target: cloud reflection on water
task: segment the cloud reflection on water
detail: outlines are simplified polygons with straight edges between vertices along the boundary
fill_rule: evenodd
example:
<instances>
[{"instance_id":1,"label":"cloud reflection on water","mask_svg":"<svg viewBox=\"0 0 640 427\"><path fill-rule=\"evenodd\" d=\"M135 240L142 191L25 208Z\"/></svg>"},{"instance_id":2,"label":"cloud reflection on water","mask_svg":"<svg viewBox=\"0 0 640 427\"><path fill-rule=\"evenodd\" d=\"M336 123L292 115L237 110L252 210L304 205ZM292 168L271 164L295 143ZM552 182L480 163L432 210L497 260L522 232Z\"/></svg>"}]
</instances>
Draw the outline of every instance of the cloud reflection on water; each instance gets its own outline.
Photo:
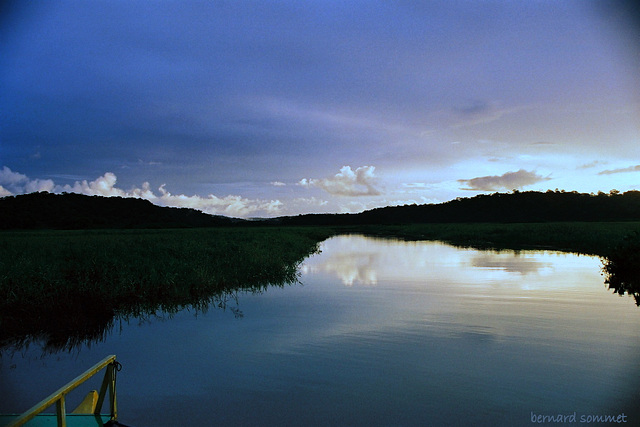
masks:
<instances>
[{"instance_id":1,"label":"cloud reflection on water","mask_svg":"<svg viewBox=\"0 0 640 427\"><path fill-rule=\"evenodd\" d=\"M599 271L599 258L551 251L529 251L461 250L441 242L411 242L388 239L377 239L361 236L348 235L335 237L322 243L322 249L327 253L320 257L313 257L305 261L301 271L305 274L320 272L337 277L344 286L371 286L384 282L387 287L414 286L417 281L431 288L458 286L469 287L504 287L512 290L561 289L578 286L592 277L584 277L584 271ZM572 281L566 280L566 274L571 275Z\"/></svg>"}]
</instances>

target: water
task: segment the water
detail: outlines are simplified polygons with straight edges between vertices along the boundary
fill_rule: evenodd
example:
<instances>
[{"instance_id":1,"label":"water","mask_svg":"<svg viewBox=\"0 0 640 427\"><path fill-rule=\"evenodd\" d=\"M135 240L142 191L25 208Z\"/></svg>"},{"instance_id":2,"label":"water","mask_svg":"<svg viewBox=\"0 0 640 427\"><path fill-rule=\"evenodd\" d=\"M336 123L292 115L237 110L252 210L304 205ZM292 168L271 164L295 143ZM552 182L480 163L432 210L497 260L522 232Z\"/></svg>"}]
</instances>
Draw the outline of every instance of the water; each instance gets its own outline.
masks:
<instances>
[{"instance_id":1,"label":"water","mask_svg":"<svg viewBox=\"0 0 640 427\"><path fill-rule=\"evenodd\" d=\"M638 411L640 359L639 309L631 298L614 295L604 287L599 258L547 251L498 252L461 249L436 242L405 242L341 235L322 243L322 253L307 259L301 268L301 285L268 289L265 293L240 295L235 310L184 311L162 319L122 322L103 341L62 353L44 354L37 345L1 357L0 368L0 412L22 411L108 354L116 354L123 367L118 377L118 401L120 421L134 426L219 425L346 425L350 426L477 425L530 425L533 415L575 415L578 422L590 415L625 415L632 426L640 424Z\"/></svg>"}]
</instances>

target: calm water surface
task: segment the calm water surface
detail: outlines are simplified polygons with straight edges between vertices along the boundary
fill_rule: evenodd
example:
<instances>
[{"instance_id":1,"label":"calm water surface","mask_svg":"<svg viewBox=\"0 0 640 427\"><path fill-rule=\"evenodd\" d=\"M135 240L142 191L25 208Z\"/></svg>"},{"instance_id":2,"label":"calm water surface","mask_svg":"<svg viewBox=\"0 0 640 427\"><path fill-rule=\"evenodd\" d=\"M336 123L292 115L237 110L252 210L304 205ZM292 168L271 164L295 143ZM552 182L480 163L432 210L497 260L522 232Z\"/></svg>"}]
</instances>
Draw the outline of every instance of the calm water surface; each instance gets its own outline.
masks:
<instances>
[{"instance_id":1,"label":"calm water surface","mask_svg":"<svg viewBox=\"0 0 640 427\"><path fill-rule=\"evenodd\" d=\"M123 322L101 342L63 353L44 355L37 344L0 358L0 412L21 412L108 354L116 354L123 367L117 379L120 421L134 426L283 425L407 426L420 425L531 425L531 415L576 414L578 422L583 415L627 415L628 425L640 425L637 403L640 396L640 311L631 298L614 295L604 287L599 258L547 251L496 252L461 249L436 242L405 242L341 235L322 243L322 253L309 258L301 268L301 285L270 289L259 295L239 295L236 311L211 308L207 313L182 312L162 319ZM86 388L98 388L99 378Z\"/></svg>"}]
</instances>

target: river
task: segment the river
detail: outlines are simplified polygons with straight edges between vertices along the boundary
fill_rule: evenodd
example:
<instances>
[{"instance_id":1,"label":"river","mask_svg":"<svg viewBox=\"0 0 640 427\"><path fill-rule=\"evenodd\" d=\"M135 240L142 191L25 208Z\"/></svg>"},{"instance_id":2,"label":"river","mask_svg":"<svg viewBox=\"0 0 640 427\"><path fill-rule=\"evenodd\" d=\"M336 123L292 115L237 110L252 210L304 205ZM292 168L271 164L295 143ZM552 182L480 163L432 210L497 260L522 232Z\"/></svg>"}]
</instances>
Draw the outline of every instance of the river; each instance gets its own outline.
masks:
<instances>
[{"instance_id":1,"label":"river","mask_svg":"<svg viewBox=\"0 0 640 427\"><path fill-rule=\"evenodd\" d=\"M117 382L119 421L134 426L308 426L529 425L543 417L575 416L578 422L588 416L623 415L632 426L640 424L637 406L640 387L640 310L629 297L615 295L603 285L600 258L552 251L486 251L458 248L439 242L410 242L354 236L337 236L321 243L322 252L307 259L300 268L300 284L269 288L260 294L240 294L223 310L212 306L206 313L189 310L142 319L120 320L102 341L82 345L68 352L44 353L37 343L0 357L0 412L23 411L107 355L115 353L123 367ZM100 378L86 386L98 389Z\"/></svg>"}]
</instances>

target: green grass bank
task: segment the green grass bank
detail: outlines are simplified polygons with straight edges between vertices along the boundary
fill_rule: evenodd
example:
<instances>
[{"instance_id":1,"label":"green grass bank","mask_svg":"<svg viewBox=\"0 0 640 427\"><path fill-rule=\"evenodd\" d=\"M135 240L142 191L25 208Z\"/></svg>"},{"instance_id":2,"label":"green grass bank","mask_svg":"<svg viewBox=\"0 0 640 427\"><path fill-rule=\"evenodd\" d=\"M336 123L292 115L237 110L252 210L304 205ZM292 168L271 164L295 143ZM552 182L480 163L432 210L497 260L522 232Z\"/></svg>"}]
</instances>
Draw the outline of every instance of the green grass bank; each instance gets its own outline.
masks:
<instances>
[{"instance_id":1,"label":"green grass bank","mask_svg":"<svg viewBox=\"0 0 640 427\"><path fill-rule=\"evenodd\" d=\"M66 347L69 341L99 338L114 317L124 318L152 314L158 310L173 312L189 306L204 309L213 302L222 305L236 291L258 292L269 286L280 286L297 281L299 263L317 250L318 243L331 235L328 230L313 229L243 228L205 228L201 229L38 231L0 232L0 346L39 337L49 341L53 347Z\"/></svg>"},{"instance_id":2,"label":"green grass bank","mask_svg":"<svg viewBox=\"0 0 640 427\"><path fill-rule=\"evenodd\" d=\"M352 232L381 237L391 237L408 240L439 240L459 246L468 247L502 249L551 249L607 257L620 243L626 237L640 231L640 222L543 222L539 223L438 223L398 225L343 227L335 230L339 232Z\"/></svg>"}]
</instances>

